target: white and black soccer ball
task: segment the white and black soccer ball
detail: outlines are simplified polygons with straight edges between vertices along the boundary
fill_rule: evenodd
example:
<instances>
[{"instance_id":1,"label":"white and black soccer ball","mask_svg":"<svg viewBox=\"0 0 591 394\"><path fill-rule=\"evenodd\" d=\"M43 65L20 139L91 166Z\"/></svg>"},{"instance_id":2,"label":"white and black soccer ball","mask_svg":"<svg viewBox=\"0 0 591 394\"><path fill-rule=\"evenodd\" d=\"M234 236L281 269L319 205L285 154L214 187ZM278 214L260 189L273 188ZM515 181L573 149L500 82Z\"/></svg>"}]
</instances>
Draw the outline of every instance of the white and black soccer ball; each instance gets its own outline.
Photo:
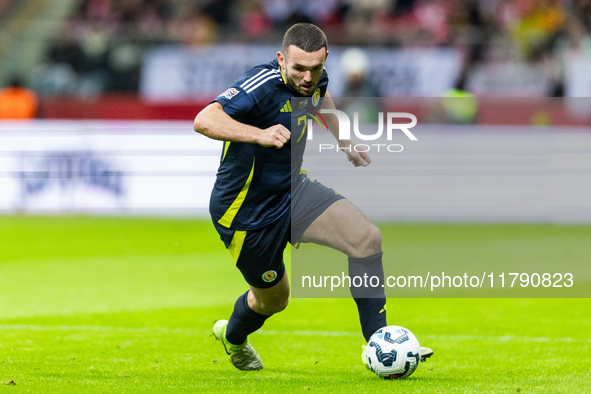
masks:
<instances>
[{"instance_id":1,"label":"white and black soccer ball","mask_svg":"<svg viewBox=\"0 0 591 394\"><path fill-rule=\"evenodd\" d=\"M366 351L368 366L377 376L386 379L403 379L408 377L418 368L420 360L420 343L412 332L404 327L396 326L387 326L376 331L369 340L366 347Z\"/></svg>"}]
</instances>

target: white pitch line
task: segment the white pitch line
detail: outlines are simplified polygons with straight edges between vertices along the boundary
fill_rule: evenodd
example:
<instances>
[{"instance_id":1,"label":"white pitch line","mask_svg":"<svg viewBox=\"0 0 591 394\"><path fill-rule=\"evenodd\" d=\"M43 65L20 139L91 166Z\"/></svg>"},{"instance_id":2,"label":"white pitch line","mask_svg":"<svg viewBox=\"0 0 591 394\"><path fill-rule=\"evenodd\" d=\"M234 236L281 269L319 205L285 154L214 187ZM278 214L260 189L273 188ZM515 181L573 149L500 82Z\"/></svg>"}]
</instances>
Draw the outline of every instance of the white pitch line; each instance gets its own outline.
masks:
<instances>
[{"instance_id":1,"label":"white pitch line","mask_svg":"<svg viewBox=\"0 0 591 394\"><path fill-rule=\"evenodd\" d=\"M510 335L504 336L469 335L468 335L424 335L420 338L435 340L448 341L477 341L510 342L526 342L549 343L565 342L578 343L591 343L591 339L581 338L561 337L557 338L541 337L534 337L514 336Z\"/></svg>"},{"instance_id":2,"label":"white pitch line","mask_svg":"<svg viewBox=\"0 0 591 394\"><path fill-rule=\"evenodd\" d=\"M99 326L53 326L31 325L0 325L0 331L4 330L29 331L51 331L84 332L154 333L171 334L180 334L201 336L210 334L212 330L178 328L152 327L131 328L127 327ZM499 342L523 342L546 343L591 343L591 338L583 338L561 337L557 338L516 336L511 335L503 336L469 335L429 335L421 335L420 339L434 340L439 341L476 341ZM302 336L309 337L313 336L330 337L355 337L362 338L359 332L344 331L300 330L289 331L271 330L263 330L256 331L256 335L283 336Z\"/></svg>"},{"instance_id":3,"label":"white pitch line","mask_svg":"<svg viewBox=\"0 0 591 394\"><path fill-rule=\"evenodd\" d=\"M325 331L303 330L287 331L271 330L267 330L263 329L256 332L257 334L268 335L278 335L311 336L338 337L357 337L362 338L361 332L335 331Z\"/></svg>"},{"instance_id":4,"label":"white pitch line","mask_svg":"<svg viewBox=\"0 0 591 394\"><path fill-rule=\"evenodd\" d=\"M191 334L200 335L211 332L211 330L191 329L156 327L146 327L136 328L124 327L102 326L53 326L31 325L0 325L0 331L5 330L39 331L60 331L83 332L111 332L134 333L151 333L158 332L168 334Z\"/></svg>"}]
</instances>

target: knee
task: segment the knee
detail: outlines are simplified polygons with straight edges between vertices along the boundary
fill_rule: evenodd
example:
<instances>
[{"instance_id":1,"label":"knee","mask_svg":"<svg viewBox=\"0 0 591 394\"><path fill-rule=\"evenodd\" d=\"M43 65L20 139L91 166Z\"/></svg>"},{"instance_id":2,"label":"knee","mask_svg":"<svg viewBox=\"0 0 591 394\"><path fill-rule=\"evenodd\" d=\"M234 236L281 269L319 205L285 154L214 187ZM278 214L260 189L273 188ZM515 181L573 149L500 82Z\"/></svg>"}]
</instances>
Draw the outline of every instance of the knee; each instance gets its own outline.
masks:
<instances>
[{"instance_id":1,"label":"knee","mask_svg":"<svg viewBox=\"0 0 591 394\"><path fill-rule=\"evenodd\" d=\"M366 257L368 255L379 253L382 249L382 236L381 232L377 226L370 224L367 229L365 238L364 239L364 245L366 253Z\"/></svg>"},{"instance_id":2,"label":"knee","mask_svg":"<svg viewBox=\"0 0 591 394\"><path fill-rule=\"evenodd\" d=\"M289 297L285 297L284 299L278 300L277 301L273 303L272 310L273 308L273 313L278 313L286 309L289 302Z\"/></svg>"},{"instance_id":3,"label":"knee","mask_svg":"<svg viewBox=\"0 0 591 394\"><path fill-rule=\"evenodd\" d=\"M274 289L273 293L268 293L256 294L251 290L249 293L249 305L255 312L270 316L285 310L288 304L290 292L289 285L285 286L280 286ZM285 281L280 283L289 283Z\"/></svg>"},{"instance_id":4,"label":"knee","mask_svg":"<svg viewBox=\"0 0 591 394\"><path fill-rule=\"evenodd\" d=\"M289 296L285 297L279 297L275 299L266 301L265 303L259 303L259 308L258 312L262 314L269 315L269 316L282 311L285 310L289 302Z\"/></svg>"},{"instance_id":5,"label":"knee","mask_svg":"<svg viewBox=\"0 0 591 394\"><path fill-rule=\"evenodd\" d=\"M370 223L362 229L350 257L364 257L369 256L373 254L379 253L382 249L382 236L381 232L378 227Z\"/></svg>"}]
</instances>

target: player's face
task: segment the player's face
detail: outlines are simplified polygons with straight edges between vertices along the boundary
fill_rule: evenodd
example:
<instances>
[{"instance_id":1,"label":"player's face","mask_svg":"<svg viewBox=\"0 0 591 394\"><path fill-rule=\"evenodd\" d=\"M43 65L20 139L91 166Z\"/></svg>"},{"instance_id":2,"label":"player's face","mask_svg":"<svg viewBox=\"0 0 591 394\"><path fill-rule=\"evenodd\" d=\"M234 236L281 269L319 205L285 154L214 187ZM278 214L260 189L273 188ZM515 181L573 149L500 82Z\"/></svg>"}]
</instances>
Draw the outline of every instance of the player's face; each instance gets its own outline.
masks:
<instances>
[{"instance_id":1,"label":"player's face","mask_svg":"<svg viewBox=\"0 0 591 394\"><path fill-rule=\"evenodd\" d=\"M315 52L307 52L293 45L288 48L287 54L278 53L278 59L283 74L288 84L302 96L311 96L314 92L320 80L328 53L324 47Z\"/></svg>"}]
</instances>

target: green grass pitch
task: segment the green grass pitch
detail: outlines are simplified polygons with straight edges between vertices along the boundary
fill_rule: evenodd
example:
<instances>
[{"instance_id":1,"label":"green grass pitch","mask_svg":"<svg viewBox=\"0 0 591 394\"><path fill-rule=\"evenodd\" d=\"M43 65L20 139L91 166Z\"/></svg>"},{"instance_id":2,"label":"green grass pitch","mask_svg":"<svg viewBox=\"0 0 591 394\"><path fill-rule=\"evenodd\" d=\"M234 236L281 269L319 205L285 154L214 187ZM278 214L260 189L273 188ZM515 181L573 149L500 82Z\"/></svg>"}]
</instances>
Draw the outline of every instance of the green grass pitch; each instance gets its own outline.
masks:
<instances>
[{"instance_id":1,"label":"green grass pitch","mask_svg":"<svg viewBox=\"0 0 591 394\"><path fill-rule=\"evenodd\" d=\"M130 219L74 217L60 218L0 217L0 392L64 393L99 392L133 393L137 392L212 393L247 392L291 393L295 392L362 393L398 392L403 393L591 393L591 299L388 299L389 322L410 328L424 345L432 347L437 353L405 381L385 381L376 377L360 363L361 337L354 304L351 299L292 299L287 310L268 320L262 330L250 336L266 367L259 372L241 372L232 367L219 344L209 335L214 320L229 317L235 298L247 288L208 220ZM422 225L426 235L416 251L424 250L443 233L459 248L471 249L470 240L462 237L466 226L454 237L455 226ZM591 227L563 226L563 230L572 235L568 248L590 249ZM388 225L383 230L385 243L399 236L408 226ZM473 231L495 231L495 226L475 226Z\"/></svg>"}]
</instances>

